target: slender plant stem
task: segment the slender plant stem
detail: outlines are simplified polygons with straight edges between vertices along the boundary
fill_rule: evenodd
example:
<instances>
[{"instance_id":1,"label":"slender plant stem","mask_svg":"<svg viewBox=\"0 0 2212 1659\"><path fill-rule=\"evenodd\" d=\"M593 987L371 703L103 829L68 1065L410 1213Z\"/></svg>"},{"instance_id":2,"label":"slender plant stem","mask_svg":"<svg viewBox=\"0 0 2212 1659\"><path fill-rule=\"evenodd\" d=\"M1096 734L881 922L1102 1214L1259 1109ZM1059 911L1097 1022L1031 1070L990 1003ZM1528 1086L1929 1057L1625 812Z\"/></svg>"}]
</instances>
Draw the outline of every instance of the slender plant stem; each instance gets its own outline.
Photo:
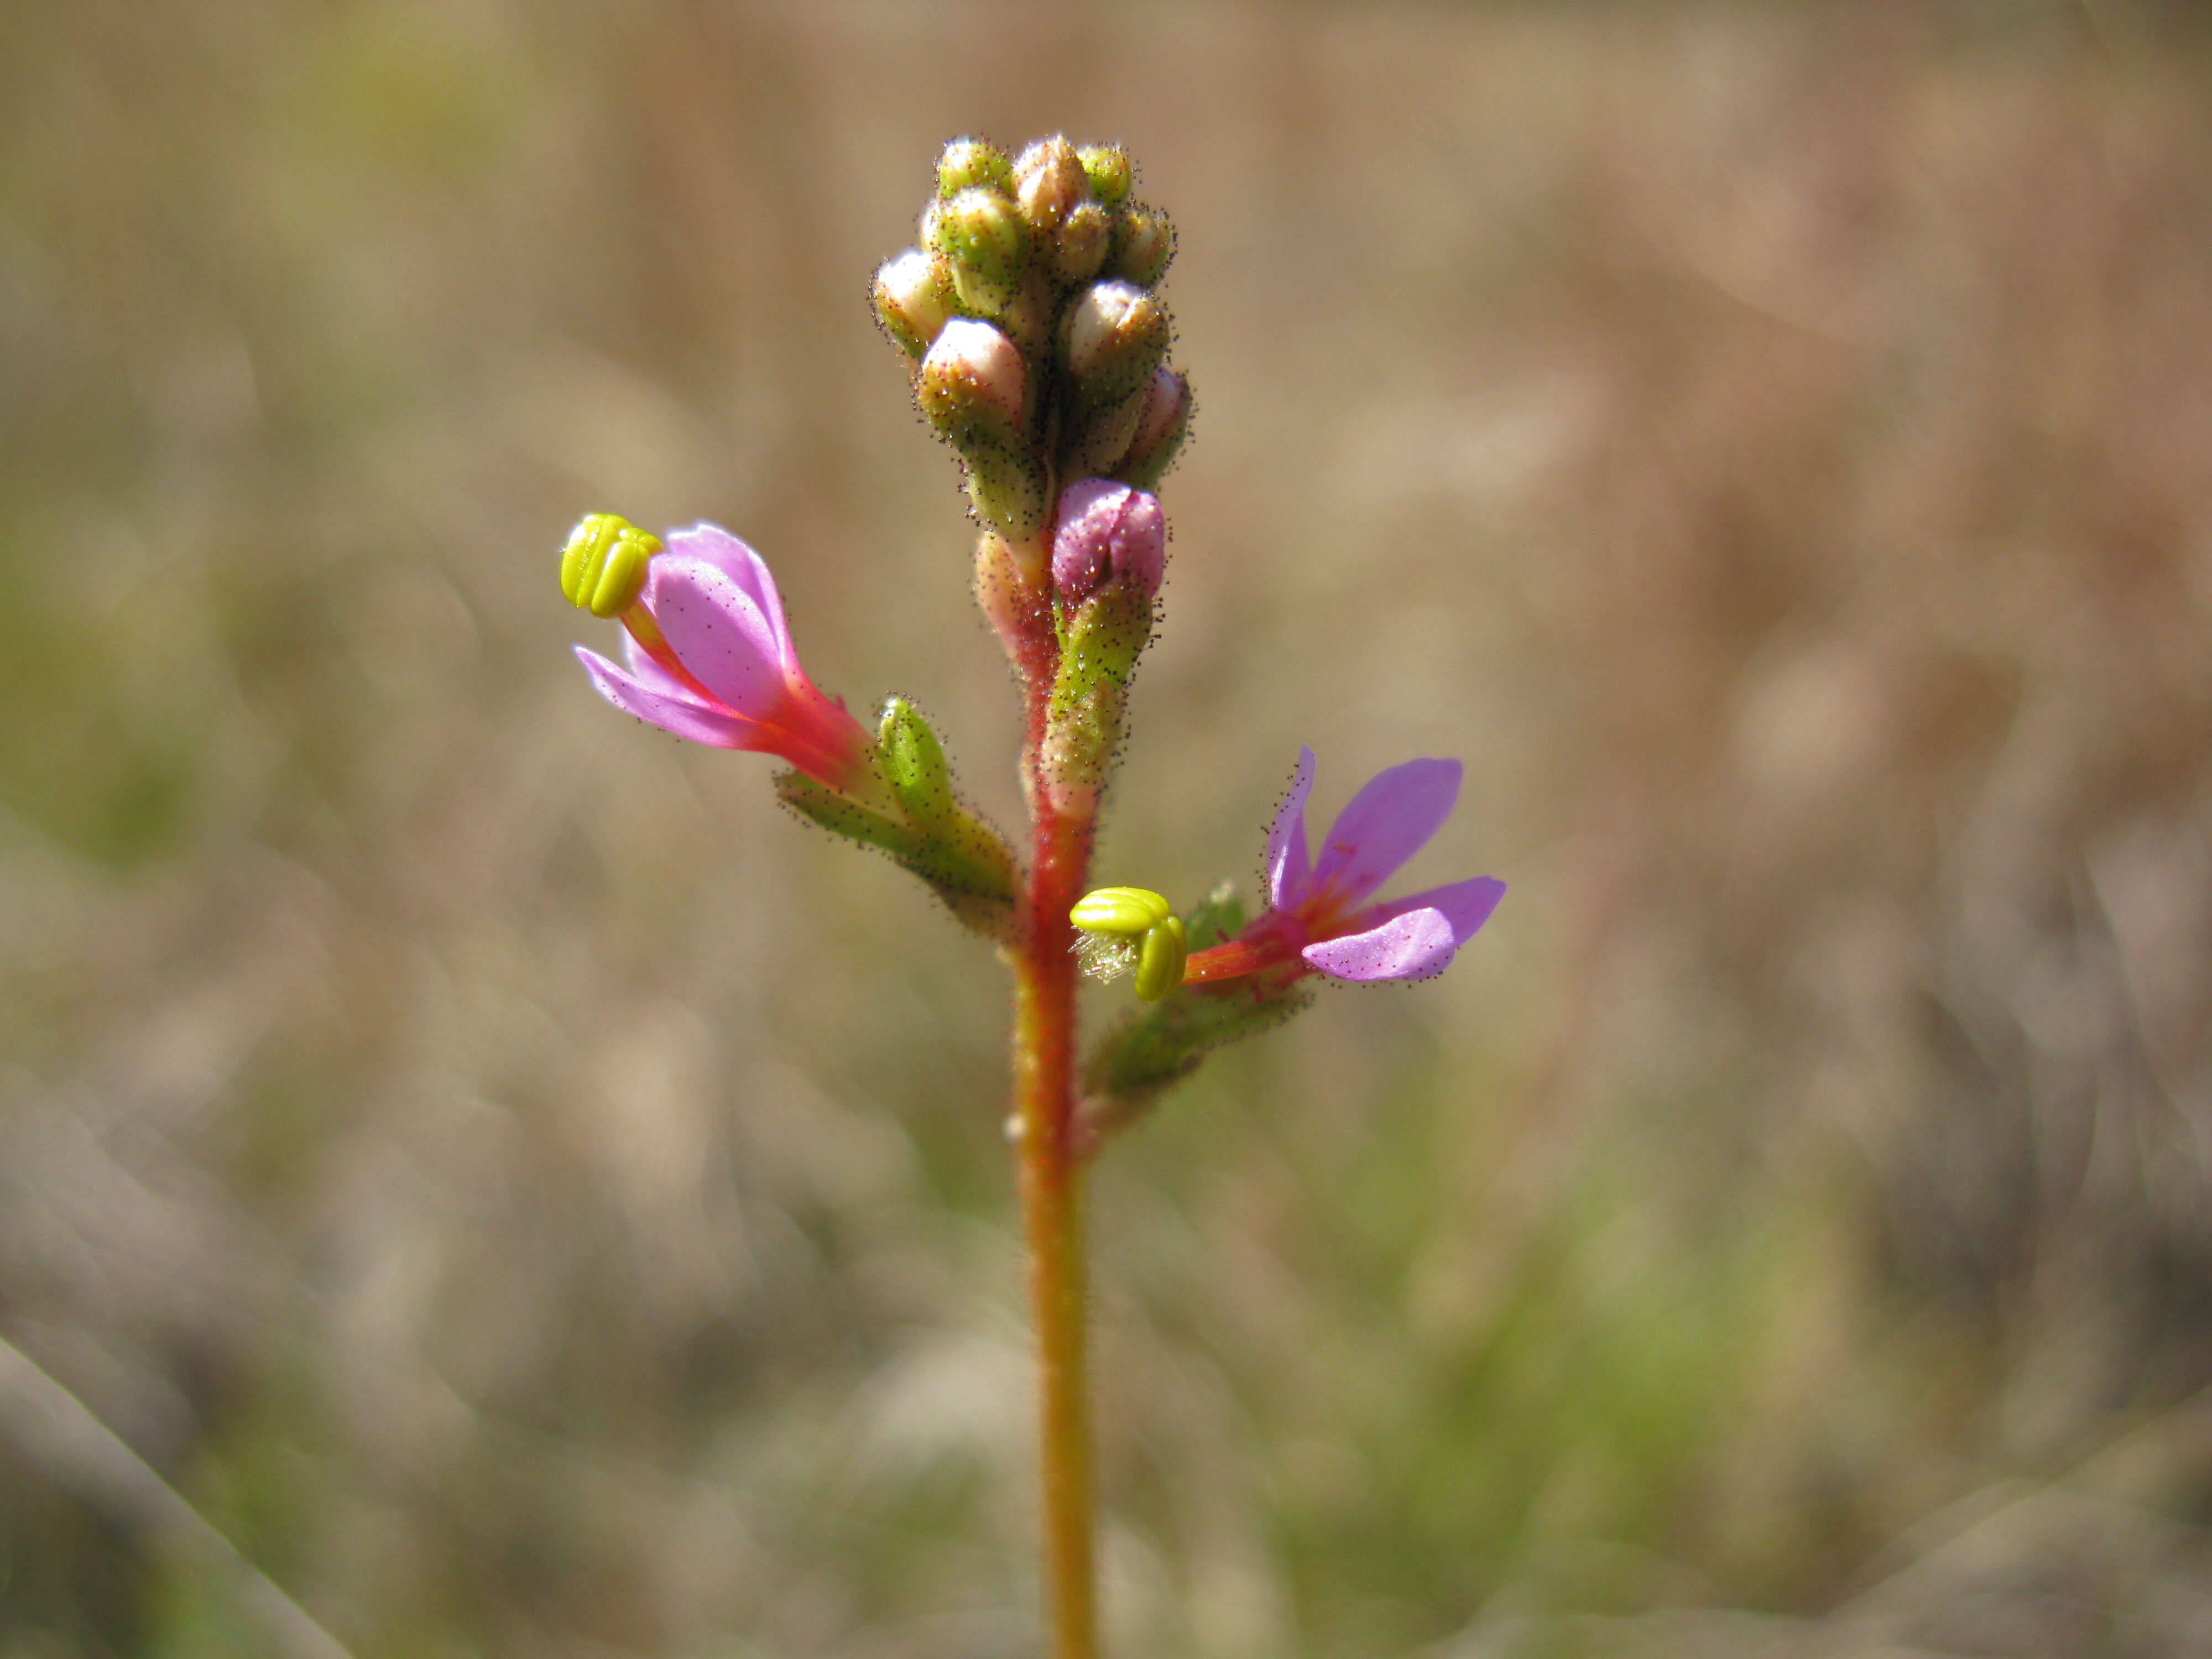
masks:
<instances>
[{"instance_id":1,"label":"slender plant stem","mask_svg":"<svg viewBox=\"0 0 2212 1659\"><path fill-rule=\"evenodd\" d=\"M1094 1528L1086 1357L1086 1303L1081 1158L1075 1133L1076 962L1068 912L1085 890L1093 837L1092 816L1057 811L1041 768L1045 711L1052 678L1040 661L1024 663L1030 714L1024 765L1033 823L1032 859L1015 951L1014 1066L1020 1188L1038 1346L1044 1563L1054 1659L1097 1659ZM1049 652L1049 634L1034 643L1041 658Z\"/></svg>"}]
</instances>

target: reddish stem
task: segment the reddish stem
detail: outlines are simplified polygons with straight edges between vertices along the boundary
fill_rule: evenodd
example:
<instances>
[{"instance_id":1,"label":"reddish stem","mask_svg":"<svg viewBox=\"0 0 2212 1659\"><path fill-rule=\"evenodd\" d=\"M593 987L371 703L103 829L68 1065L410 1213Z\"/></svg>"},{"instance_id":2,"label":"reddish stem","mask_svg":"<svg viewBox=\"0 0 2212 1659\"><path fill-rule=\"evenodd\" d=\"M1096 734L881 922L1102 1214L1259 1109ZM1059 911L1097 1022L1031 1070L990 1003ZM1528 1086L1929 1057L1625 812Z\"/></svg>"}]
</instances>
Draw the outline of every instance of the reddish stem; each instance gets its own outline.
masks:
<instances>
[{"instance_id":1,"label":"reddish stem","mask_svg":"<svg viewBox=\"0 0 2212 1659\"><path fill-rule=\"evenodd\" d=\"M1015 988L1013 1049L1018 1159L1040 1367L1040 1442L1045 1566L1054 1659L1097 1659L1094 1525L1086 1371L1086 1305L1081 1182L1084 1166L1076 1135L1076 962L1069 911L1085 890L1094 831L1093 817L1057 811L1042 772L1042 750L1056 653L1048 609L1041 603L1027 608L1006 643L1023 679L1026 707L1024 776L1032 820L1032 857L1012 951Z\"/></svg>"}]
</instances>

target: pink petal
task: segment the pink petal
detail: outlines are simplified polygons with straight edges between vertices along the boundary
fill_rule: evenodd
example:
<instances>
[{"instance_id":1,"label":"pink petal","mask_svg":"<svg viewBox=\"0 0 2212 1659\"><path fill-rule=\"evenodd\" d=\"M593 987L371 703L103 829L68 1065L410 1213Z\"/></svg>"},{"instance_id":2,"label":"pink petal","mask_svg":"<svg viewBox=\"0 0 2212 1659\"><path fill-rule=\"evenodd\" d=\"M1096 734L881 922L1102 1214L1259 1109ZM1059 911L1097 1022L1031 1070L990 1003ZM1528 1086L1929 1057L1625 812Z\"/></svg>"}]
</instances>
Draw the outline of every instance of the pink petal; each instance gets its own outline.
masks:
<instances>
[{"instance_id":1,"label":"pink petal","mask_svg":"<svg viewBox=\"0 0 2212 1659\"><path fill-rule=\"evenodd\" d=\"M623 635L626 664L629 677L652 690L696 702L697 694L670 673L640 646L635 637L624 629Z\"/></svg>"},{"instance_id":2,"label":"pink petal","mask_svg":"<svg viewBox=\"0 0 2212 1659\"><path fill-rule=\"evenodd\" d=\"M750 747L754 723L730 713L711 708L690 696L662 690L630 676L596 653L578 646L575 652L599 692L616 708L684 739L725 749Z\"/></svg>"},{"instance_id":3,"label":"pink petal","mask_svg":"<svg viewBox=\"0 0 2212 1659\"><path fill-rule=\"evenodd\" d=\"M750 593L722 567L703 557L664 554L653 559L644 601L678 659L712 695L737 713L757 719L770 717L785 695L785 673L780 647L771 623Z\"/></svg>"},{"instance_id":4,"label":"pink petal","mask_svg":"<svg viewBox=\"0 0 2212 1659\"><path fill-rule=\"evenodd\" d=\"M1304 809L1315 777L1316 758L1310 748L1304 745L1290 786L1269 830L1266 872L1271 907L1278 911L1295 908L1304 897L1310 884Z\"/></svg>"},{"instance_id":5,"label":"pink petal","mask_svg":"<svg viewBox=\"0 0 2212 1659\"><path fill-rule=\"evenodd\" d=\"M1438 909L1425 908L1398 915L1364 933L1340 937L1308 945L1301 954L1309 964L1333 978L1361 982L1427 978L1447 967L1458 946L1451 921Z\"/></svg>"},{"instance_id":6,"label":"pink petal","mask_svg":"<svg viewBox=\"0 0 2212 1659\"><path fill-rule=\"evenodd\" d=\"M1425 845L1451 813L1460 787L1462 768L1456 759L1417 759L1383 770L1369 781L1346 807L1332 826L1315 870L1315 884L1330 890L1340 903L1355 904L1370 894Z\"/></svg>"},{"instance_id":7,"label":"pink petal","mask_svg":"<svg viewBox=\"0 0 2212 1659\"><path fill-rule=\"evenodd\" d=\"M707 559L727 574L752 601L768 622L776 641L779 659L788 665L797 665L779 595L767 562L744 541L719 526L703 521L687 529L671 532L665 539L671 554Z\"/></svg>"},{"instance_id":8,"label":"pink petal","mask_svg":"<svg viewBox=\"0 0 2212 1659\"><path fill-rule=\"evenodd\" d=\"M1443 915L1450 924L1455 943L1463 945L1488 920L1506 891L1505 884L1497 878L1486 877L1467 879L1370 907L1356 920L1359 925L1370 926L1420 909L1434 910Z\"/></svg>"}]
</instances>

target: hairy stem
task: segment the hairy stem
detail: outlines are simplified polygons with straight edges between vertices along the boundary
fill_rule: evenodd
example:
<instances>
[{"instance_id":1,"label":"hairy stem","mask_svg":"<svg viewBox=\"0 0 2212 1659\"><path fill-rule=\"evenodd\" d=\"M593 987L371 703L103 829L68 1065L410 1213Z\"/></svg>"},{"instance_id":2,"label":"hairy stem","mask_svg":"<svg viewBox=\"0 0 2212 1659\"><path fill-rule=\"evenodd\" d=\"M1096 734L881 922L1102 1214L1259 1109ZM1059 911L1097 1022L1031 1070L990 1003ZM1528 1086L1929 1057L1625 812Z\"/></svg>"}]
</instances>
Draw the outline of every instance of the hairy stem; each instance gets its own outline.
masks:
<instances>
[{"instance_id":1,"label":"hairy stem","mask_svg":"<svg viewBox=\"0 0 2212 1659\"><path fill-rule=\"evenodd\" d=\"M1015 991L1013 1052L1020 1187L1038 1346L1044 1560L1054 1659L1097 1659L1091 1439L1088 1422L1082 1159L1078 1145L1074 1087L1077 964L1068 912L1085 889L1093 836L1093 818L1059 811L1041 769L1053 650L1048 615L1042 635L1008 642L1024 678L1028 711L1024 764L1033 827L1032 858L1013 954Z\"/></svg>"}]
</instances>

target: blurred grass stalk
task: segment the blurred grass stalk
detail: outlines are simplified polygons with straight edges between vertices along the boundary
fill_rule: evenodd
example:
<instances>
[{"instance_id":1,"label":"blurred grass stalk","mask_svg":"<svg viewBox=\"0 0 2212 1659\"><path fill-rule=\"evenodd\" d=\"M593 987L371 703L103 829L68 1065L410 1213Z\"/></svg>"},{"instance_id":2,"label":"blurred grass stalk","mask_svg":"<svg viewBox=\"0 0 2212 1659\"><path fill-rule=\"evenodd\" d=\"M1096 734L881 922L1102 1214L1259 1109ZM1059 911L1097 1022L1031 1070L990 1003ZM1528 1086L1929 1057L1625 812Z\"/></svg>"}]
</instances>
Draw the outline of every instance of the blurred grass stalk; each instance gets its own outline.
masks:
<instances>
[{"instance_id":1,"label":"blurred grass stalk","mask_svg":"<svg viewBox=\"0 0 2212 1659\"><path fill-rule=\"evenodd\" d=\"M156 1542L190 1559L194 1571L221 1586L216 1594L236 1601L270 1646L267 1650L285 1659L352 1659L348 1650L254 1564L71 1392L6 1340L0 1337L0 1436L27 1454L59 1486L76 1492L84 1501L125 1518Z\"/></svg>"}]
</instances>

